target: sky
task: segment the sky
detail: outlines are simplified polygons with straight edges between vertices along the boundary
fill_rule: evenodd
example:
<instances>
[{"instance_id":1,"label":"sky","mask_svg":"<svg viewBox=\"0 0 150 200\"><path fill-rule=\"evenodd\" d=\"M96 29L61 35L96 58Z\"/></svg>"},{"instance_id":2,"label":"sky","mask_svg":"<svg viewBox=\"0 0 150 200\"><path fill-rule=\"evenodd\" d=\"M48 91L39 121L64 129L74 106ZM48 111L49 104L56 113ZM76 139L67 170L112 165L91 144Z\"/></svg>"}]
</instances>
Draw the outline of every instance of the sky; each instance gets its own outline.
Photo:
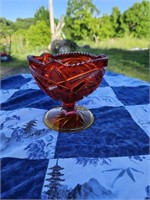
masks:
<instances>
[{"instance_id":1,"label":"sky","mask_svg":"<svg viewBox=\"0 0 150 200\"><path fill-rule=\"evenodd\" d=\"M46 6L44 7L48 8L48 0L0 0L0 17L4 17L9 20L14 21L17 19L15 18L23 18L34 17L34 15L38 9L42 6ZM101 15L106 14L110 14L112 10L113 7L117 6L120 10L122 12L123 12L133 5L136 2L142 2L142 0L93 0L93 4L100 10L100 13ZM69 0L53 0L53 7L54 17L58 19L63 15L65 15L67 6L67 1Z\"/></svg>"}]
</instances>

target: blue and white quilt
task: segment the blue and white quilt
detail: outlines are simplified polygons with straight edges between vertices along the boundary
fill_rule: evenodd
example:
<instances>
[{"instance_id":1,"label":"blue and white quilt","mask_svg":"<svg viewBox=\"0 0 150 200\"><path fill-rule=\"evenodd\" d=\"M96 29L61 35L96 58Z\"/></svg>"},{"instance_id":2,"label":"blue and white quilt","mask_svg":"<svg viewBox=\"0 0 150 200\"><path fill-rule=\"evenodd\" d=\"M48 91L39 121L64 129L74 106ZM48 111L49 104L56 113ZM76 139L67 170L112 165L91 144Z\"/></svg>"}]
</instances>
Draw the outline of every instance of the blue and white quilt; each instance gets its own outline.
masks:
<instances>
[{"instance_id":1,"label":"blue and white quilt","mask_svg":"<svg viewBox=\"0 0 150 200\"><path fill-rule=\"evenodd\" d=\"M1 117L1 199L58 199L63 200L76 199L81 200L86 199L91 200L95 199L102 200L106 199L125 200L142 200L150 198L150 159L149 152L150 122L149 83L122 75L110 72L106 72L103 81L98 89L82 100L76 103L90 109L94 115L95 120L92 126L85 130L78 132L62 133L49 129L43 122L43 117L46 111L61 103L53 100L40 90L33 79L30 74L23 74L10 77L1 81L1 109L0 113Z\"/></svg>"}]
</instances>

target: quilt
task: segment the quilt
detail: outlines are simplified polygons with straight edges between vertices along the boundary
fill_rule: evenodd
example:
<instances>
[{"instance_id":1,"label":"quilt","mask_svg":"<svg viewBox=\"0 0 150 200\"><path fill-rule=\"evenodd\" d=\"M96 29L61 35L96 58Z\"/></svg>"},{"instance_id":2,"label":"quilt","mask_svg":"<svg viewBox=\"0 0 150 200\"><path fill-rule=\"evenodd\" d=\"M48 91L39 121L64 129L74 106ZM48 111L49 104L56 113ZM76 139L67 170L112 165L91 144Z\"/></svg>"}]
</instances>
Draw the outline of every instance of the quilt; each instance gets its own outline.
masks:
<instances>
[{"instance_id":1,"label":"quilt","mask_svg":"<svg viewBox=\"0 0 150 200\"><path fill-rule=\"evenodd\" d=\"M43 122L43 117L46 111L61 104L59 101L55 101L49 97L42 91L39 88L30 74L22 74L6 78L1 81L1 109L0 113L1 119L1 199L59 199L63 200L76 199L81 200L86 199L91 200L96 199L101 200L105 199L126 200L142 200L150 198L150 175L149 171L150 167L149 144L150 131L149 126L150 122L149 83L144 81L132 78L119 74L107 71L100 86L91 94L76 103L79 105L90 109L94 115L94 123L87 129L77 132L60 132L49 129Z\"/></svg>"}]
</instances>

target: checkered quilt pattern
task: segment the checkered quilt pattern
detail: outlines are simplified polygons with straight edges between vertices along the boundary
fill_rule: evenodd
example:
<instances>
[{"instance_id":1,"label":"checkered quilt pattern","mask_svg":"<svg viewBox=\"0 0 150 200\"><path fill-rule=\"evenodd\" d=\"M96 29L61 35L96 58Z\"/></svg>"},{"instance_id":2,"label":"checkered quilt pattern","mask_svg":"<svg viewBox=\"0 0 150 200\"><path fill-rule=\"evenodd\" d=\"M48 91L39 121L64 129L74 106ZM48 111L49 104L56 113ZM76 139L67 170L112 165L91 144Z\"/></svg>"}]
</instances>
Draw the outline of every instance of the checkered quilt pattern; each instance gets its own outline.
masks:
<instances>
[{"instance_id":1,"label":"checkered quilt pattern","mask_svg":"<svg viewBox=\"0 0 150 200\"><path fill-rule=\"evenodd\" d=\"M1 109L0 113L1 117L1 199L60 199L64 200L69 199L86 199L91 200L96 199L101 200L105 199L126 200L142 200L150 198L150 165L149 148L150 126L149 83L119 74L107 71L100 86L91 94L78 102L77 104L90 109L94 115L94 123L87 129L77 132L58 132L50 129L43 123L43 117L47 110L60 105L62 102L55 101L41 91L30 74L22 74L6 78L1 81Z\"/></svg>"}]
</instances>

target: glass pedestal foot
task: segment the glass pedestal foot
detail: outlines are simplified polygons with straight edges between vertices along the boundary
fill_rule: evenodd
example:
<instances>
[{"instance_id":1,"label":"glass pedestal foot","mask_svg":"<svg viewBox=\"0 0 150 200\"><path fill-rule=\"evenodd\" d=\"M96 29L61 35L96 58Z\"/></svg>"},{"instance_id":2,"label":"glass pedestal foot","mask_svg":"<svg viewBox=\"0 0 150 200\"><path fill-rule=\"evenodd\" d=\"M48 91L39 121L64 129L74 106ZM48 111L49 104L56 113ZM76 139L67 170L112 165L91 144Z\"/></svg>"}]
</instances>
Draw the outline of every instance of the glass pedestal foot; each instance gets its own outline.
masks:
<instances>
[{"instance_id":1,"label":"glass pedestal foot","mask_svg":"<svg viewBox=\"0 0 150 200\"><path fill-rule=\"evenodd\" d=\"M79 131L87 128L94 122L94 118L92 113L86 108L78 106L76 106L76 111L68 112L68 113L63 110L62 107L57 107L53 108L47 112L44 118L44 122L46 125L48 127L54 130L56 130L62 132L66 132Z\"/></svg>"}]
</instances>

